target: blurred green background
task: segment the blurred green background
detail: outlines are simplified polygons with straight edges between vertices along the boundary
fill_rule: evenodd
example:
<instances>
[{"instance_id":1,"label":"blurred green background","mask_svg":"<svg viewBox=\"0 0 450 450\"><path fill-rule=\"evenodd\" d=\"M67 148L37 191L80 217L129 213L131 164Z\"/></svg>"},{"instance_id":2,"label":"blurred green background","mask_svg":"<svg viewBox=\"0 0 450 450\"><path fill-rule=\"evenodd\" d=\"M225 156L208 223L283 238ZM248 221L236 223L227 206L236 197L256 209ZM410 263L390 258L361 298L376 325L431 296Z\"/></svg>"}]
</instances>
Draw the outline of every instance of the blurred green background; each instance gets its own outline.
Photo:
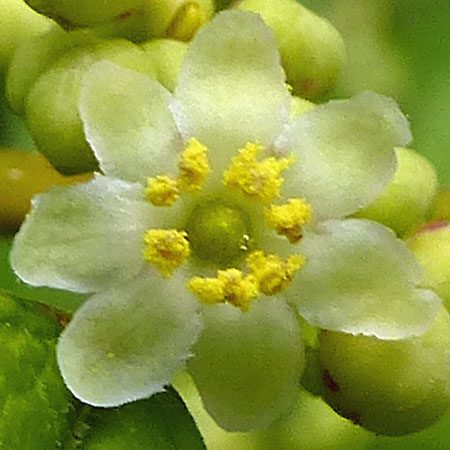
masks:
<instances>
[{"instance_id":1,"label":"blurred green background","mask_svg":"<svg viewBox=\"0 0 450 450\"><path fill-rule=\"evenodd\" d=\"M336 97L348 96L369 89L394 97L410 119L414 137L414 147L435 164L442 184L450 187L450 65L450 0L305 0L301 3L329 19L343 35L348 51L348 64L337 92ZM400 438L382 438L365 432L334 415L330 409L316 399L308 398L299 409L297 418L277 431L286 435L283 445L286 450L403 450L450 450L450 413L434 426L423 432ZM31 149L33 145L21 120L9 113L0 89L0 146L15 146ZM214 429L209 431L216 443L210 450L228 449L284 449L267 435L248 440L248 436L230 436Z\"/></svg>"}]
</instances>

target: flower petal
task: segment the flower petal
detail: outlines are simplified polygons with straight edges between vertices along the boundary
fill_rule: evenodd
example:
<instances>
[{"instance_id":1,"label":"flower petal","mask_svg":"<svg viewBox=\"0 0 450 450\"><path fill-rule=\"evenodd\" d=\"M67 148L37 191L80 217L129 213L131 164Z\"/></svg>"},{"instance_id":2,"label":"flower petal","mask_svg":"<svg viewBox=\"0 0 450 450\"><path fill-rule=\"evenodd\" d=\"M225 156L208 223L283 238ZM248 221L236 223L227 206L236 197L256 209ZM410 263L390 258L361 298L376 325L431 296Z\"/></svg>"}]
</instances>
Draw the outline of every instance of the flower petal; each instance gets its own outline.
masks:
<instances>
[{"instance_id":1,"label":"flower petal","mask_svg":"<svg viewBox=\"0 0 450 450\"><path fill-rule=\"evenodd\" d=\"M164 385L168 384L176 371L181 368L190 354L189 349L195 342L201 329L201 317L198 311L199 303L185 288L183 279L176 277L165 279L144 270L141 278L133 280L117 289L113 289L93 296L76 314L61 336L57 348L58 363L65 382L74 395L84 402L97 406L116 406L152 395L163 390Z\"/></svg>"},{"instance_id":2,"label":"flower petal","mask_svg":"<svg viewBox=\"0 0 450 450\"><path fill-rule=\"evenodd\" d=\"M304 365L304 355L297 321L291 310L282 300L273 298L264 298L256 300L249 312L245 313L228 304L206 307L204 313L205 330L194 348L195 357L188 362L188 369L197 385L206 409L223 428L234 431L245 431L268 426L289 408L294 397Z\"/></svg>"},{"instance_id":3,"label":"flower petal","mask_svg":"<svg viewBox=\"0 0 450 450\"><path fill-rule=\"evenodd\" d=\"M305 197L313 206L315 217L317 221L346 216L367 205L376 198L393 177L396 163L394 147L405 145L412 140L407 121L393 100L370 92L367 92L349 100L336 100L317 107L313 110L300 116L288 126L276 144L282 152L293 153L298 157L298 161L285 173L286 180L283 189L284 195Z\"/></svg>"},{"instance_id":4,"label":"flower petal","mask_svg":"<svg viewBox=\"0 0 450 450\"><path fill-rule=\"evenodd\" d=\"M276 42L272 32L257 14L235 11L228 11L218 14L211 22L200 29L190 45L180 76L175 95L191 125L191 133L212 150L210 156L215 164L220 164L221 171L233 153L250 141L257 141L266 146L270 146L281 131L282 127L289 117L290 96L285 83L285 77L282 71Z\"/></svg>"},{"instance_id":5,"label":"flower petal","mask_svg":"<svg viewBox=\"0 0 450 450\"><path fill-rule=\"evenodd\" d=\"M312 324L327 329L355 334L372 335L382 339L401 339L420 334L430 327L439 311L441 300L433 292L416 288L421 279L421 270L405 243L396 238L391 230L375 222L364 220L350 219L343 221L327 221L318 226L318 234L306 233L301 244L301 251L307 258L305 266L301 269L285 292L285 296L296 304L301 315Z\"/></svg>"},{"instance_id":6,"label":"flower petal","mask_svg":"<svg viewBox=\"0 0 450 450\"><path fill-rule=\"evenodd\" d=\"M143 263L141 252L143 234L148 223L147 216L151 211L149 205L142 199L143 191L142 186L100 176L96 176L93 181L68 188L56 187L45 193L34 198L32 210L16 237L11 254L12 267L21 279L34 286L46 286L80 292L89 292L98 290L111 283L123 281L132 277L139 271Z\"/></svg>"},{"instance_id":7,"label":"flower petal","mask_svg":"<svg viewBox=\"0 0 450 450\"><path fill-rule=\"evenodd\" d=\"M101 61L93 65L84 77L80 99L79 109L87 139L91 145L102 169L105 174L131 181L146 182L147 177L163 173L176 171L176 167L178 155L177 150L183 145L168 105L172 98L170 93L158 83L142 74L121 68L108 61Z\"/></svg>"}]
</instances>

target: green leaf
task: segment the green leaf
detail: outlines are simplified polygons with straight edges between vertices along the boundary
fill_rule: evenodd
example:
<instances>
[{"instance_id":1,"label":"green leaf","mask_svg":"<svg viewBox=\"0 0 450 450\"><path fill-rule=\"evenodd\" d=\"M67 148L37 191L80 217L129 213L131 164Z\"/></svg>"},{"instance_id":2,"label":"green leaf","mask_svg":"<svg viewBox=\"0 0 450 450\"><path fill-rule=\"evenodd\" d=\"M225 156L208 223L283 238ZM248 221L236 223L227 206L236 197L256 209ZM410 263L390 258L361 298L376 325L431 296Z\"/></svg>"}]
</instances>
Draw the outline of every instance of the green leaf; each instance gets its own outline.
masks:
<instances>
[{"instance_id":1,"label":"green leaf","mask_svg":"<svg viewBox=\"0 0 450 450\"><path fill-rule=\"evenodd\" d=\"M82 450L199 450L206 448L194 422L180 398L172 388L164 393L154 395L150 399L133 403L120 408L110 409L94 409L91 418L91 427L81 447Z\"/></svg>"},{"instance_id":2,"label":"green leaf","mask_svg":"<svg viewBox=\"0 0 450 450\"><path fill-rule=\"evenodd\" d=\"M121 408L107 409L83 405L74 399L64 384L56 364L55 351L56 340L62 329L56 313L46 306L0 294L0 449L41 450L181 450L205 450L203 440L185 406L176 392L171 388L146 400L129 404Z\"/></svg>"},{"instance_id":3,"label":"green leaf","mask_svg":"<svg viewBox=\"0 0 450 450\"><path fill-rule=\"evenodd\" d=\"M70 424L75 410L73 397L64 385L56 364L55 349L56 339L61 329L56 315L45 306L23 301L23 304L6 295L0 295L0 448L5 449L36 450L56 450L71 434Z\"/></svg>"},{"instance_id":4,"label":"green leaf","mask_svg":"<svg viewBox=\"0 0 450 450\"><path fill-rule=\"evenodd\" d=\"M31 300L43 303L69 313L75 311L84 301L87 296L59 290L46 288L34 288L24 283L18 278L10 267L9 254L12 244L13 237L0 235L0 290L17 296L27 300Z\"/></svg>"}]
</instances>

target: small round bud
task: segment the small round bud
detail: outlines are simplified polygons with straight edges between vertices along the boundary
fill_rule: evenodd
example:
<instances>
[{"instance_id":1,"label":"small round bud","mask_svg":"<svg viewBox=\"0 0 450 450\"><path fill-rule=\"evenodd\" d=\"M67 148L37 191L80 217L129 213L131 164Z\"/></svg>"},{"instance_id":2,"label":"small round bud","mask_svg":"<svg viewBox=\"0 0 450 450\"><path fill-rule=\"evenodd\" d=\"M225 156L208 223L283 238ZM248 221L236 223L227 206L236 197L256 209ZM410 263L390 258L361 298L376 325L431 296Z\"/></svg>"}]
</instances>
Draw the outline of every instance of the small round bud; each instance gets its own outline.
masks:
<instances>
[{"instance_id":1,"label":"small round bud","mask_svg":"<svg viewBox=\"0 0 450 450\"><path fill-rule=\"evenodd\" d=\"M441 220L450 221L450 189L446 188L441 188L438 192L435 201L435 205L433 215L433 220Z\"/></svg>"},{"instance_id":2,"label":"small round bud","mask_svg":"<svg viewBox=\"0 0 450 450\"><path fill-rule=\"evenodd\" d=\"M396 436L414 432L427 427L436 421L446 410L450 404L450 316L443 307L432 328L423 335L404 340L392 341L385 341L370 337L325 331L321 333L319 353L322 367L323 395L326 401L340 414L365 428L380 434Z\"/></svg>"},{"instance_id":3,"label":"small round bud","mask_svg":"<svg viewBox=\"0 0 450 450\"><path fill-rule=\"evenodd\" d=\"M38 36L30 38L23 42L16 50L8 68L6 80L6 96L9 103L14 112L18 114L24 114L24 101L29 91L41 73L46 70L68 51L73 48L93 44L102 40L94 34L84 30L68 32L55 25L46 32Z\"/></svg>"},{"instance_id":4,"label":"small round bud","mask_svg":"<svg viewBox=\"0 0 450 450\"><path fill-rule=\"evenodd\" d=\"M213 0L153 0L146 5L146 11L148 16L148 20L146 24L147 30L147 34L149 38L159 38L166 37L185 41L189 41L195 34L199 28L212 18L214 11L214 7Z\"/></svg>"},{"instance_id":5,"label":"small round bud","mask_svg":"<svg viewBox=\"0 0 450 450\"><path fill-rule=\"evenodd\" d=\"M143 6L143 0L79 0L75 1L71 0L25 0L27 4L41 14L45 15L53 19L66 29L78 27L90 27L96 25L110 22L119 16L128 14L137 9L142 10Z\"/></svg>"},{"instance_id":6,"label":"small round bud","mask_svg":"<svg viewBox=\"0 0 450 450\"><path fill-rule=\"evenodd\" d=\"M420 229L411 237L407 239L406 243L423 269L422 286L433 290L444 300L446 308L450 310L450 222L442 221L434 221L424 226Z\"/></svg>"},{"instance_id":7,"label":"small round bud","mask_svg":"<svg viewBox=\"0 0 450 450\"><path fill-rule=\"evenodd\" d=\"M123 67L140 72L154 78L155 72L152 62L138 46L124 40L111 40L90 46L74 49L61 58L52 68L44 72L33 85L26 99L26 114L29 130L37 147L59 171L65 174L71 174L92 171L97 168L97 162L85 138L81 120L78 113L78 102L82 77L94 62L103 59L109 60Z\"/></svg>"},{"instance_id":8,"label":"small round bud","mask_svg":"<svg viewBox=\"0 0 450 450\"><path fill-rule=\"evenodd\" d=\"M54 185L63 185L87 181L91 178L89 174L82 175L74 177L65 177L58 173L42 155L38 154L8 149L0 149L0 184L2 187L0 190L0 230L4 232L14 232L19 228L30 208L32 198L35 194L43 192Z\"/></svg>"},{"instance_id":9,"label":"small round bud","mask_svg":"<svg viewBox=\"0 0 450 450\"><path fill-rule=\"evenodd\" d=\"M307 99L320 98L333 91L338 81L345 58L345 47L339 32L325 19L318 16L294 0L244 0L238 4L237 9L252 11L261 15L264 20L273 30L280 49L281 61L286 73L288 83L293 87L293 93Z\"/></svg>"},{"instance_id":10,"label":"small round bud","mask_svg":"<svg viewBox=\"0 0 450 450\"><path fill-rule=\"evenodd\" d=\"M145 52L151 59L155 68L157 80L170 91L174 91L178 81L178 76L180 72L188 47L186 43L180 41L169 39L154 39L156 40L149 41L141 45Z\"/></svg>"},{"instance_id":11,"label":"small round bud","mask_svg":"<svg viewBox=\"0 0 450 450\"><path fill-rule=\"evenodd\" d=\"M168 37L182 41L190 41L198 29L205 24L207 19L205 14L200 5L194 2L190 2L185 4L178 10L169 27L167 30L167 35Z\"/></svg>"},{"instance_id":12,"label":"small round bud","mask_svg":"<svg viewBox=\"0 0 450 450\"><path fill-rule=\"evenodd\" d=\"M373 203L357 212L354 216L377 221L391 228L399 235L403 235L414 226L427 220L431 213L438 187L437 173L433 165L429 161L414 150L403 148L396 148L397 168L393 179Z\"/></svg>"},{"instance_id":13,"label":"small round bud","mask_svg":"<svg viewBox=\"0 0 450 450\"><path fill-rule=\"evenodd\" d=\"M51 21L33 11L21 0L2 0L0 18L0 71L3 71L7 66L16 48L25 40L32 36L36 36L48 29L51 25Z\"/></svg>"}]
</instances>

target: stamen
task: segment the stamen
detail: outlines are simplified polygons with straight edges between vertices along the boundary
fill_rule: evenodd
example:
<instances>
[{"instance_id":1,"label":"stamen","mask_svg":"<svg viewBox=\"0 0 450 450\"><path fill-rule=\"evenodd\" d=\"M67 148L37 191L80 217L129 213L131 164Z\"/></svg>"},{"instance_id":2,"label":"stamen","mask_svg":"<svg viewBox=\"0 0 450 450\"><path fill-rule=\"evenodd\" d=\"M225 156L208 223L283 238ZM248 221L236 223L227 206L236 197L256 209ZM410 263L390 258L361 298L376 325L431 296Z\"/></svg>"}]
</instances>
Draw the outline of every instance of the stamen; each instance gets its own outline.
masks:
<instances>
[{"instance_id":1,"label":"stamen","mask_svg":"<svg viewBox=\"0 0 450 450\"><path fill-rule=\"evenodd\" d=\"M216 304L228 302L239 308L244 312L248 311L251 301L258 296L258 287L255 279L251 276L244 276L240 270L236 269L229 269L217 272L217 278L204 278L196 277L190 280L188 284L189 289L205 304Z\"/></svg>"},{"instance_id":2,"label":"stamen","mask_svg":"<svg viewBox=\"0 0 450 450\"><path fill-rule=\"evenodd\" d=\"M233 158L230 167L224 174L224 182L229 187L237 188L245 194L254 199L263 203L270 203L278 196L284 180L280 175L285 170L294 162L293 158L278 158L271 156L258 161L256 157L264 150L263 146L253 143L247 143L245 148L239 150L239 154Z\"/></svg>"},{"instance_id":3,"label":"stamen","mask_svg":"<svg viewBox=\"0 0 450 450\"><path fill-rule=\"evenodd\" d=\"M179 197L182 192L189 192L201 189L204 182L210 171L209 162L207 156L207 148L200 143L197 139L191 137L185 150L179 154L179 175L177 178L167 175L160 175L153 177L147 179L146 197L155 206L171 206Z\"/></svg>"},{"instance_id":4,"label":"stamen","mask_svg":"<svg viewBox=\"0 0 450 450\"><path fill-rule=\"evenodd\" d=\"M286 236L290 243L297 243L302 237L302 225L309 223L311 219L312 210L311 205L307 203L304 199L289 199L288 203L281 205L271 205L270 209L266 210L266 220L269 227L275 229L278 234Z\"/></svg>"},{"instance_id":5,"label":"stamen","mask_svg":"<svg viewBox=\"0 0 450 450\"><path fill-rule=\"evenodd\" d=\"M180 155L179 168L180 174L178 178L178 188L183 192L188 192L198 190L200 190L206 178L210 172L210 167L207 155L207 147L203 146L197 139L191 137L186 148Z\"/></svg>"},{"instance_id":6,"label":"stamen","mask_svg":"<svg viewBox=\"0 0 450 450\"><path fill-rule=\"evenodd\" d=\"M143 253L143 257L148 263L152 264L165 276L170 276L175 269L184 264L190 253L189 243L187 239L187 233L183 231L158 229L149 229L144 236L145 247Z\"/></svg>"},{"instance_id":7,"label":"stamen","mask_svg":"<svg viewBox=\"0 0 450 450\"><path fill-rule=\"evenodd\" d=\"M178 184L176 180L168 176L158 176L156 177L148 178L147 183L146 194L147 198L153 205L158 206L169 206L173 204L179 198L179 193Z\"/></svg>"},{"instance_id":8,"label":"stamen","mask_svg":"<svg viewBox=\"0 0 450 450\"><path fill-rule=\"evenodd\" d=\"M300 255L290 255L286 262L276 255L267 255L260 251L255 251L248 256L247 260L247 264L251 270L254 277L258 284L260 292L268 296L274 295L280 292L286 288L292 280L295 274L304 264L304 258Z\"/></svg>"}]
</instances>

